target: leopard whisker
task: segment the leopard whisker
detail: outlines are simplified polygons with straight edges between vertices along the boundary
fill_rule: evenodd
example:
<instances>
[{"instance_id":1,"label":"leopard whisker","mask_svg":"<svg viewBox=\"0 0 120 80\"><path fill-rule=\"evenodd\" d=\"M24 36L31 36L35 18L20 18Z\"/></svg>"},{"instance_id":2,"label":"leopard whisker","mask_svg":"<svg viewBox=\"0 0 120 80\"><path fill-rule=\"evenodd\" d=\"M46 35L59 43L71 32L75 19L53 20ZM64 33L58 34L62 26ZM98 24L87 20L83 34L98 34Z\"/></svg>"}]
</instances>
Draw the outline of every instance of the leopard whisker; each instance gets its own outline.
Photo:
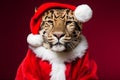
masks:
<instances>
[{"instance_id":1,"label":"leopard whisker","mask_svg":"<svg viewBox=\"0 0 120 80\"><path fill-rule=\"evenodd\" d=\"M74 45L75 44L71 43L72 49L74 49Z\"/></svg>"},{"instance_id":2,"label":"leopard whisker","mask_svg":"<svg viewBox=\"0 0 120 80\"><path fill-rule=\"evenodd\" d=\"M69 43L68 46L73 50L74 49L71 43Z\"/></svg>"}]
</instances>

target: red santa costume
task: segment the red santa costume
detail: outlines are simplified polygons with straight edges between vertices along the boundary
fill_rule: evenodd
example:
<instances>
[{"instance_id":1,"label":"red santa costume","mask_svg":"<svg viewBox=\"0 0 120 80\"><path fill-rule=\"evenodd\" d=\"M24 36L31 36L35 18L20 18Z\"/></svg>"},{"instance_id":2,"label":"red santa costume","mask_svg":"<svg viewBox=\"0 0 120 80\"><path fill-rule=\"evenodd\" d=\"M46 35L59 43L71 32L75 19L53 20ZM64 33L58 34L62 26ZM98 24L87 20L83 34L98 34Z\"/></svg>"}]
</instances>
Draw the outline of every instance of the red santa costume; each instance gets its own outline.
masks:
<instances>
[{"instance_id":1,"label":"red santa costume","mask_svg":"<svg viewBox=\"0 0 120 80\"><path fill-rule=\"evenodd\" d=\"M32 18L30 24L31 31L32 33L27 37L27 41L29 45L29 48L26 56L22 63L20 65L17 72L15 80L96 80L98 79L96 75L97 68L96 64L93 60L89 60L87 48L88 48L87 42L84 36L82 36L82 40L81 41L78 45L73 51L66 53L64 53L64 52L60 54L52 51L42 46L43 39L42 38L41 34L38 34L39 29L40 27L41 19L41 15L47 10L53 8L67 8L73 10L74 12L75 17L81 22L85 22L89 20L92 16L92 12L91 8L87 5L86 4L76 7L71 5L58 3L46 3L39 7L37 11Z\"/></svg>"}]
</instances>

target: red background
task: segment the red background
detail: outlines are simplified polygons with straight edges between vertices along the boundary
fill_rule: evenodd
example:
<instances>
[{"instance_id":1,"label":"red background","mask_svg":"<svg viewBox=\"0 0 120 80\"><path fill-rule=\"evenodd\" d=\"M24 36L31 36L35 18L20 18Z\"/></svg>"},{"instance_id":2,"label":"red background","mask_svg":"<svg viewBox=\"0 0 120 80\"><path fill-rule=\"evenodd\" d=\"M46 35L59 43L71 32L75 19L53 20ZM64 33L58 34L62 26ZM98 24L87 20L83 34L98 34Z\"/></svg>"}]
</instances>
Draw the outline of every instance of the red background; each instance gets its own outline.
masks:
<instances>
[{"instance_id":1,"label":"red background","mask_svg":"<svg viewBox=\"0 0 120 80\"><path fill-rule=\"evenodd\" d=\"M89 43L90 53L90 57L94 59L95 59L96 62L98 66L98 75L100 79L101 80L120 80L120 3L119 5L120 1L118 0L65 0L58 0L60 1L54 0L7 0L1 0L0 3L0 80L14 80L17 68L25 56L27 51L27 47L26 38L29 33L30 33L29 26L29 22L31 18L34 13L34 8L45 2L53 1L65 3L70 4L77 5L85 3L89 4L93 10L94 14L93 13L93 18L88 22L84 24L83 34L87 37Z\"/></svg>"}]
</instances>

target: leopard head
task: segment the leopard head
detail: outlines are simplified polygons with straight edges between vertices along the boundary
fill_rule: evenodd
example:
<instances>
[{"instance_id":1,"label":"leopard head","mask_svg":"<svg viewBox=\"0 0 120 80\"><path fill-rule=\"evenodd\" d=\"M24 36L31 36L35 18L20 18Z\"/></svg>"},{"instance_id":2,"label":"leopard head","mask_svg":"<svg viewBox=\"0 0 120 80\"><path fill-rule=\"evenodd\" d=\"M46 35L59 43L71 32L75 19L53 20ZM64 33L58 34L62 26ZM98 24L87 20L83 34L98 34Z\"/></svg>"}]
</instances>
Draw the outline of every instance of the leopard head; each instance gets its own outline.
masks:
<instances>
[{"instance_id":1,"label":"leopard head","mask_svg":"<svg viewBox=\"0 0 120 80\"><path fill-rule=\"evenodd\" d=\"M52 50L53 51L58 52L69 51L74 49L80 41L81 39L81 37L82 23L79 22L75 17L73 13L75 13L71 10L67 9L51 9L47 11L43 14L42 19L40 32L43 32L41 33L43 37L44 42L43 40L43 45L44 47Z\"/></svg>"}]
</instances>

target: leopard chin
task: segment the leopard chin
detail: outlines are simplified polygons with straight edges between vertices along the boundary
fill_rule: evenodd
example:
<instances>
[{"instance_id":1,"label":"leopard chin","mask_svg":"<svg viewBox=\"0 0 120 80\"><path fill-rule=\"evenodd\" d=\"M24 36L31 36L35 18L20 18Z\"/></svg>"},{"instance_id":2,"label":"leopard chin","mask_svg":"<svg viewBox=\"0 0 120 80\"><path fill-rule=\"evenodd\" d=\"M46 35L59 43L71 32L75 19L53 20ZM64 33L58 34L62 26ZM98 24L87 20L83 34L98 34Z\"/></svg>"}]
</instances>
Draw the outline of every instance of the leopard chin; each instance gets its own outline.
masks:
<instances>
[{"instance_id":1,"label":"leopard chin","mask_svg":"<svg viewBox=\"0 0 120 80\"><path fill-rule=\"evenodd\" d=\"M43 47L46 47L44 48L49 49L55 52L60 52L58 53L63 52L67 49L66 48L65 45L58 43L53 45L49 43L43 43Z\"/></svg>"},{"instance_id":2,"label":"leopard chin","mask_svg":"<svg viewBox=\"0 0 120 80\"><path fill-rule=\"evenodd\" d=\"M57 45L52 46L51 50L57 52L62 52L66 50L66 47L65 46L61 44L57 44Z\"/></svg>"}]
</instances>

